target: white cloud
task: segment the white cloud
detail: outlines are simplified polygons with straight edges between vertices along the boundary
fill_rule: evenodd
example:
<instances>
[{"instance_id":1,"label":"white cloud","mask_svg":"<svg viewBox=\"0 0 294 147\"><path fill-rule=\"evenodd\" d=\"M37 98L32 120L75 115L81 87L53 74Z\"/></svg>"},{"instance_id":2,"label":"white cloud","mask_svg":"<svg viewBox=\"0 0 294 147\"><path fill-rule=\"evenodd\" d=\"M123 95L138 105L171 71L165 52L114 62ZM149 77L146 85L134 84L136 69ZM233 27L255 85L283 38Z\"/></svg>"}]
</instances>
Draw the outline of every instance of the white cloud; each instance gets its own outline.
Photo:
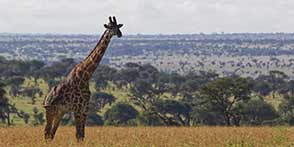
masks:
<instances>
[{"instance_id":1,"label":"white cloud","mask_svg":"<svg viewBox=\"0 0 294 147\"><path fill-rule=\"evenodd\" d=\"M125 24L123 32L128 34L133 33L187 33L212 32L294 32L294 9L294 0L284 0L280 1L274 0L21 0L0 0L0 32L41 33L51 32L52 33L101 33L104 29L102 24L107 22L107 16L114 15L118 16L118 21Z\"/></svg>"}]
</instances>

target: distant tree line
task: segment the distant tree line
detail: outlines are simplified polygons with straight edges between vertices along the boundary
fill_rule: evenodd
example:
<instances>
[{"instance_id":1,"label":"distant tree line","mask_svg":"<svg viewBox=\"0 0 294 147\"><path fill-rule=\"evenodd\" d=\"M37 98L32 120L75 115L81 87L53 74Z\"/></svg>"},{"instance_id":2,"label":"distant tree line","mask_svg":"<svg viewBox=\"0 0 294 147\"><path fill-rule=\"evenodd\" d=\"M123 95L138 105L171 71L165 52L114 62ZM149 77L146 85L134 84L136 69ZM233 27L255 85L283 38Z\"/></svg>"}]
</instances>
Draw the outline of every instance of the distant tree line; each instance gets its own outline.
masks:
<instances>
[{"instance_id":1,"label":"distant tree line","mask_svg":"<svg viewBox=\"0 0 294 147\"><path fill-rule=\"evenodd\" d=\"M229 126L252 125L294 125L294 81L289 78L286 74L280 71L271 71L266 75L261 75L254 79L250 77L241 77L237 75L222 77L215 73L204 71L196 71L183 74L162 72L148 64L142 65L134 63L127 63L123 69L117 69L104 65L100 65L94 74L92 80L95 90L92 94L90 106L91 110L87 121L88 125L105 125L128 126L146 125L147 126L186 126L209 125L225 125ZM37 86L25 87L21 86L26 79L32 79L36 84L39 79L43 79L50 87L58 83L76 63L73 59L67 59L47 65L40 61L30 61L8 60L4 58L0 58L0 121L4 124L11 125L13 120L10 115L15 115L21 118L28 124L31 119L33 125L42 125L44 122L44 114L35 107L34 109L36 97L44 97L46 94ZM26 112L18 110L9 98L18 97L30 97L32 102L33 115L30 115ZM68 113L62 120L62 124L69 125L73 123L73 119L72 114ZM108 93L105 91L123 92L127 95L122 97L115 97L113 93Z\"/></svg>"}]
</instances>

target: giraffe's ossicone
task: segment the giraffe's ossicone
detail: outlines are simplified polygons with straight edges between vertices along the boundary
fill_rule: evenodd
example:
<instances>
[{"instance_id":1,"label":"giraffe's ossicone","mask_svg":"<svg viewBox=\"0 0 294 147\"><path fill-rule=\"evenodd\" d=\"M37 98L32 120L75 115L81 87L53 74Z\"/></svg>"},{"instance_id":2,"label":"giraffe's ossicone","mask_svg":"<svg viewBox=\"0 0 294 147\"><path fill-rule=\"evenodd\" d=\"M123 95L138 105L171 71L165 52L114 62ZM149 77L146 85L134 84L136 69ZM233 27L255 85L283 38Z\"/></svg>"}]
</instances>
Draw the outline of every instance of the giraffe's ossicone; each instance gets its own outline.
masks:
<instances>
[{"instance_id":1,"label":"giraffe's ossicone","mask_svg":"<svg viewBox=\"0 0 294 147\"><path fill-rule=\"evenodd\" d=\"M92 75L96 69L102 58L111 40L112 36L117 36L121 38L122 34L120 30L123 24L117 24L115 17L109 17L109 23L104 25L106 29L96 46L87 57L83 61L76 65L62 81L57 85L52 87L42 103L46 111L46 118L45 137L46 140L52 140L54 137L60 121L63 115L68 112L72 112L74 113L76 129L76 138L79 140L83 140L84 136L84 131L88 109L89 102L91 94L89 88L89 81Z\"/></svg>"}]
</instances>

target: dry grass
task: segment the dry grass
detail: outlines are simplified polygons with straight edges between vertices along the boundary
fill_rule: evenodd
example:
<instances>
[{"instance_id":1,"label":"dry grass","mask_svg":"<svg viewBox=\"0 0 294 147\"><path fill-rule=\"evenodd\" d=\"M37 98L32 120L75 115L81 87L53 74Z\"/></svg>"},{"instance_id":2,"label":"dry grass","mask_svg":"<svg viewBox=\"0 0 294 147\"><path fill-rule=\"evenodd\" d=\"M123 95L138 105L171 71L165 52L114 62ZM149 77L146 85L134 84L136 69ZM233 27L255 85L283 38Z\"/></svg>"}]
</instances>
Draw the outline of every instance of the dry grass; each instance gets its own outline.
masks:
<instances>
[{"instance_id":1,"label":"dry grass","mask_svg":"<svg viewBox=\"0 0 294 147\"><path fill-rule=\"evenodd\" d=\"M50 143L45 143L43 136L43 128L39 127L38 128L22 127L17 127L13 128L0 128L0 147L33 147L52 146L52 147L59 146L83 146L104 147L109 146L142 147L156 147L160 146L169 147L191 147L245 147L259 147L268 146L272 147L283 146L294 146L294 128L284 127L242 127L238 128L230 127L194 127L190 128L176 127L100 127L88 127L86 130L86 137L84 142L79 144L75 142L74 127L63 127L58 130L57 135L54 141Z\"/></svg>"}]
</instances>

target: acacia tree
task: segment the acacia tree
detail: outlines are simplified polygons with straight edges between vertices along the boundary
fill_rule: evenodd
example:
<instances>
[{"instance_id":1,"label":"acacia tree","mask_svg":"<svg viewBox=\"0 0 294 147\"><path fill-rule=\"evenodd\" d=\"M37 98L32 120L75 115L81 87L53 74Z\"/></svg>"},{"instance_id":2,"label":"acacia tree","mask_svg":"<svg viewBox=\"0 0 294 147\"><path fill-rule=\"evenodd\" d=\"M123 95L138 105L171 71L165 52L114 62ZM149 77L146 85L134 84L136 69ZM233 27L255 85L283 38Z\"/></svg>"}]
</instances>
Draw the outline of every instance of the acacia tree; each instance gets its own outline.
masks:
<instances>
[{"instance_id":1,"label":"acacia tree","mask_svg":"<svg viewBox=\"0 0 294 147\"><path fill-rule=\"evenodd\" d=\"M143 111L143 116L142 116L144 123L146 123L150 125L158 125L162 124L167 125L177 125L175 126L184 125L189 125L190 123L190 107L179 101L173 100L163 100L163 98L168 98L163 95L167 92L168 92L168 88L163 81L166 79L162 79L158 78L156 82L152 83L148 82L144 80L138 80L131 89L131 100L133 104L139 106Z\"/></svg>"},{"instance_id":2,"label":"acacia tree","mask_svg":"<svg viewBox=\"0 0 294 147\"><path fill-rule=\"evenodd\" d=\"M12 113L14 113L18 114L18 112L15 106L15 105L9 103L9 99L5 96L6 92L4 89L5 84L4 84L0 82L0 118L2 122L3 123L7 123L8 126L12 125L11 124L10 118Z\"/></svg>"},{"instance_id":3,"label":"acacia tree","mask_svg":"<svg viewBox=\"0 0 294 147\"><path fill-rule=\"evenodd\" d=\"M44 118L44 114L42 112L38 112L40 111L35 107L33 109L34 114L33 115L34 120L33 120L32 124L35 126L39 125L43 125L44 121L45 122Z\"/></svg>"},{"instance_id":4,"label":"acacia tree","mask_svg":"<svg viewBox=\"0 0 294 147\"><path fill-rule=\"evenodd\" d=\"M101 66L98 66L94 73L92 77L93 77L93 81L95 82L95 86L97 90L101 90L105 89L108 85L108 84L109 81L113 81L116 73L117 73L117 70L108 66L104 65L99 65Z\"/></svg>"},{"instance_id":5,"label":"acacia tree","mask_svg":"<svg viewBox=\"0 0 294 147\"><path fill-rule=\"evenodd\" d=\"M69 70L77 63L73 60L75 59L67 58L65 59L63 59L59 62L55 62L50 66L46 66L35 72L34 71L34 76L37 77L43 78L47 83L48 81L49 89L59 81L55 78L59 78L65 75L65 73L69 72Z\"/></svg>"},{"instance_id":6,"label":"acacia tree","mask_svg":"<svg viewBox=\"0 0 294 147\"><path fill-rule=\"evenodd\" d=\"M269 74L269 82L271 83L272 87L272 97L275 98L277 92L282 91L283 91L284 87L285 87L286 81L284 80L288 79L288 77L284 72L278 71L270 71Z\"/></svg>"},{"instance_id":7,"label":"acacia tree","mask_svg":"<svg viewBox=\"0 0 294 147\"><path fill-rule=\"evenodd\" d=\"M254 85L253 86L253 90L260 96L265 96L269 95L272 90L270 83L266 81L260 80L256 79L258 80L253 80Z\"/></svg>"},{"instance_id":8,"label":"acacia tree","mask_svg":"<svg viewBox=\"0 0 294 147\"><path fill-rule=\"evenodd\" d=\"M274 107L261 99L257 99L259 100L251 100L246 103L240 104L242 105L241 112L243 116L242 120L243 120L245 124L256 125L260 125L267 122L272 122L279 117L279 116Z\"/></svg>"},{"instance_id":9,"label":"acacia tree","mask_svg":"<svg viewBox=\"0 0 294 147\"><path fill-rule=\"evenodd\" d=\"M114 78L114 82L117 87L122 89L124 88L128 88L132 86L139 77L140 76L139 71L139 70L141 67L140 65L132 63L133 64L128 63L125 68L122 69L116 73Z\"/></svg>"},{"instance_id":10,"label":"acacia tree","mask_svg":"<svg viewBox=\"0 0 294 147\"><path fill-rule=\"evenodd\" d=\"M145 111L152 108L153 104L161 97L164 92L163 90L156 89L154 85L151 84L153 83L149 83L143 80L138 80L130 90L130 98L132 102L136 105L140 107Z\"/></svg>"},{"instance_id":11,"label":"acacia tree","mask_svg":"<svg viewBox=\"0 0 294 147\"><path fill-rule=\"evenodd\" d=\"M155 110L161 117L159 117L165 120L163 121L170 125L177 125L186 126L190 125L190 119L191 121L190 113L191 109L188 104L187 106L186 104L179 101L173 100L159 100L154 104Z\"/></svg>"},{"instance_id":12,"label":"acacia tree","mask_svg":"<svg viewBox=\"0 0 294 147\"><path fill-rule=\"evenodd\" d=\"M229 77L225 77L227 78L220 78L214 81L210 82L201 88L200 92L203 100L206 105L207 103L207 108L205 108L209 111L213 110L214 111L222 116L226 124L229 126L233 124L237 126L240 125L241 116L240 109L237 104L240 103L246 102L250 99L251 89L252 91L251 86L252 86L248 80L244 78L239 77L235 77L231 78Z\"/></svg>"},{"instance_id":13,"label":"acacia tree","mask_svg":"<svg viewBox=\"0 0 294 147\"><path fill-rule=\"evenodd\" d=\"M280 105L279 106L279 110L281 117L282 120L290 124L290 125L294 125L294 97L292 96L290 96L286 95L284 99Z\"/></svg>"},{"instance_id":14,"label":"acacia tree","mask_svg":"<svg viewBox=\"0 0 294 147\"><path fill-rule=\"evenodd\" d=\"M289 83L289 92L291 96L294 96L294 80L290 80Z\"/></svg>"},{"instance_id":15,"label":"acacia tree","mask_svg":"<svg viewBox=\"0 0 294 147\"><path fill-rule=\"evenodd\" d=\"M36 100L36 94L39 94L37 95L42 96L42 94L43 94L41 89L39 88L34 87L30 87L28 88L24 88L21 92L22 95L25 96L30 97L33 105L35 104Z\"/></svg>"},{"instance_id":16,"label":"acacia tree","mask_svg":"<svg viewBox=\"0 0 294 147\"><path fill-rule=\"evenodd\" d=\"M116 99L117 98L112 95L107 93L101 92L95 92L97 93L93 93L90 100L90 110L92 113L96 113L100 110L106 105L108 104L111 105Z\"/></svg>"},{"instance_id":17,"label":"acacia tree","mask_svg":"<svg viewBox=\"0 0 294 147\"><path fill-rule=\"evenodd\" d=\"M4 86L6 86L2 83L0 83L0 117L2 121L2 123L6 123L6 119L7 120L7 124L10 125L10 121L9 116L10 112L9 111L9 105L10 105L7 97L5 97L6 91L4 90Z\"/></svg>"},{"instance_id":18,"label":"acacia tree","mask_svg":"<svg viewBox=\"0 0 294 147\"><path fill-rule=\"evenodd\" d=\"M219 76L216 74L211 72L207 72L201 71L198 73L188 73L185 77L185 81L181 84L180 91L180 95L185 98L190 97L194 97L198 95L198 92L201 87L211 81L216 79Z\"/></svg>"},{"instance_id":19,"label":"acacia tree","mask_svg":"<svg viewBox=\"0 0 294 147\"><path fill-rule=\"evenodd\" d=\"M168 88L168 92L172 94L171 95L172 97L176 97L181 91L181 87L185 81L186 80L185 77L177 73L172 73L170 74L160 74L163 78L167 78L166 82L165 80L164 82L168 84L167 86Z\"/></svg>"},{"instance_id":20,"label":"acacia tree","mask_svg":"<svg viewBox=\"0 0 294 147\"><path fill-rule=\"evenodd\" d=\"M115 78L114 83L120 88L131 88L135 84L137 80L143 80L147 82L153 83L157 80L159 75L159 71L156 68L149 64L141 65L134 63L128 63L124 66L126 67L122 69L115 75Z\"/></svg>"},{"instance_id":21,"label":"acacia tree","mask_svg":"<svg viewBox=\"0 0 294 147\"><path fill-rule=\"evenodd\" d=\"M23 82L24 82L25 78L21 76L14 76L7 78L6 82L8 86L9 84L10 86L10 95L16 97L19 92L20 86Z\"/></svg>"},{"instance_id":22,"label":"acacia tree","mask_svg":"<svg viewBox=\"0 0 294 147\"><path fill-rule=\"evenodd\" d=\"M111 107L110 109L105 112L104 117L106 124L113 125L136 125L131 123L133 123L132 119L133 120L136 119L136 118L138 114L137 110L130 105L125 103L119 102Z\"/></svg>"},{"instance_id":23,"label":"acacia tree","mask_svg":"<svg viewBox=\"0 0 294 147\"><path fill-rule=\"evenodd\" d=\"M159 82L157 83L150 83L146 81L142 80L139 80L131 87L130 92L130 99L133 104L141 108L142 109L144 114L148 114L148 118L152 118L156 117L160 119L164 124L169 125L170 125L166 118L162 115L156 111L154 106L156 102L160 100L160 99L166 91L167 90L162 88L164 88L164 86L160 86Z\"/></svg>"}]
</instances>

